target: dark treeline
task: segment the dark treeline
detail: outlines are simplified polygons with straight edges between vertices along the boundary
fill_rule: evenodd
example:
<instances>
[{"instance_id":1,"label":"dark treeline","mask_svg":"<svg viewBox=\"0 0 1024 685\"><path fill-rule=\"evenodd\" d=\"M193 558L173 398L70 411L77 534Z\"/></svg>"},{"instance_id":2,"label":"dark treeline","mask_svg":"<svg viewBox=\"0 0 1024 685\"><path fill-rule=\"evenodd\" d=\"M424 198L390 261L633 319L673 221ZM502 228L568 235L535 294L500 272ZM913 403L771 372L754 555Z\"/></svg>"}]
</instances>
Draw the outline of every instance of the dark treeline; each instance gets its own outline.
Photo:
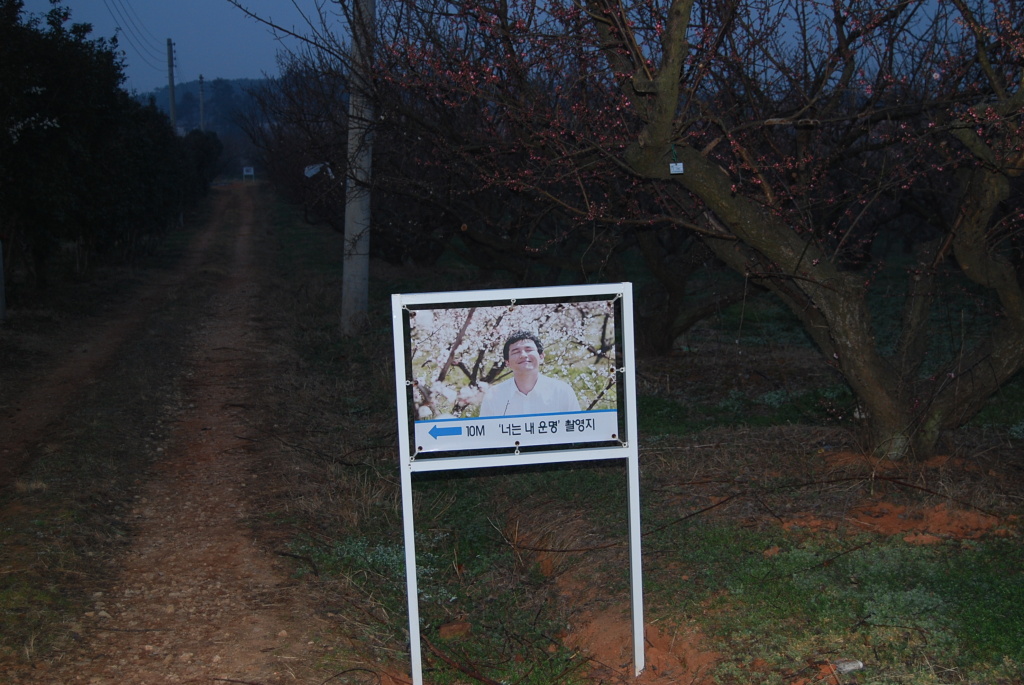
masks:
<instances>
[{"instance_id":1,"label":"dark treeline","mask_svg":"<svg viewBox=\"0 0 1024 685\"><path fill-rule=\"evenodd\" d=\"M26 15L21 0L0 0L0 237L4 252L4 274L8 284L44 287L59 254L72 254L79 270L95 259L122 260L136 255L173 224L208 190L222 146L216 135L193 130L182 138L174 133L165 114L153 106L139 103L123 88L124 74L116 39L90 38L91 26L73 22L69 10L57 5L44 18Z\"/></svg>"},{"instance_id":2,"label":"dark treeline","mask_svg":"<svg viewBox=\"0 0 1024 685\"><path fill-rule=\"evenodd\" d=\"M197 80L175 83L175 106L176 122L179 130L189 131L195 129L213 131L222 137L227 133L239 131L238 118L251 109L253 98L251 91L262 87L267 79L239 79L207 78L202 81ZM136 99L145 104L153 103L160 111L169 112L170 89L165 85L150 92L137 94Z\"/></svg>"},{"instance_id":3,"label":"dark treeline","mask_svg":"<svg viewBox=\"0 0 1024 685\"><path fill-rule=\"evenodd\" d=\"M180 136L195 129L215 134L222 144L224 149L220 161L220 170L226 175L239 175L243 166L255 165L257 177L264 177L264 169L260 166L251 141L241 124L253 107L253 91L261 89L269 79L237 79L207 78L202 82L198 79L175 84L175 123ZM166 85L149 92L135 94L136 100L145 105L151 104L164 113L170 113L170 90Z\"/></svg>"}]
</instances>

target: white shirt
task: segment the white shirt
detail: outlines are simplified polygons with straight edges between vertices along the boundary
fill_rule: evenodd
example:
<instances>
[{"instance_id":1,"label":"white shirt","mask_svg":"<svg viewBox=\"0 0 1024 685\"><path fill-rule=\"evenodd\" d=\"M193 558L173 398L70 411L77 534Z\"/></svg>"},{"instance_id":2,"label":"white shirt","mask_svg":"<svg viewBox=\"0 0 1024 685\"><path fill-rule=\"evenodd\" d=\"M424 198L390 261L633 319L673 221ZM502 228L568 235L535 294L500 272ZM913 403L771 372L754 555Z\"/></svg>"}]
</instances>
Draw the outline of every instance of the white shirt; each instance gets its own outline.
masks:
<instances>
[{"instance_id":1,"label":"white shirt","mask_svg":"<svg viewBox=\"0 0 1024 685\"><path fill-rule=\"evenodd\" d=\"M528 395L523 393L517 387L513 378L498 384L489 389L482 402L479 417L523 415L581 411L578 399L568 383L540 374L535 386Z\"/></svg>"}]
</instances>

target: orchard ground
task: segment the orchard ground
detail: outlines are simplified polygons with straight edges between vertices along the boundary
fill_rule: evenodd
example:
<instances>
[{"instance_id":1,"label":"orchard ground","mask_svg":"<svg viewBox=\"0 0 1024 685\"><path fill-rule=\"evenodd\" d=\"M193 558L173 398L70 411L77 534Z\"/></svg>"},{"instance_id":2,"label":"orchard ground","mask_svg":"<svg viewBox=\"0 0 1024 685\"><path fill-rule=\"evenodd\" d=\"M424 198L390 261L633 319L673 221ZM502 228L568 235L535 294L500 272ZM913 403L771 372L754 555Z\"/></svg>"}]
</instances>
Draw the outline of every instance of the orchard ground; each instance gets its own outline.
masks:
<instances>
[{"instance_id":1,"label":"orchard ground","mask_svg":"<svg viewBox=\"0 0 1024 685\"><path fill-rule=\"evenodd\" d=\"M99 271L38 298L16 301L0 334L0 681L12 683L408 683L388 293L507 285L457 265L416 270L375 263L370 331L357 342L336 337L341 241L326 229L305 226L260 183L216 186L206 207L145 266ZM641 683L1019 683L1024 647L1019 601L1024 601L1019 520L1024 492L1024 456L1008 426L981 423L961 432L943 456L907 464L876 460L858 449L855 406L814 350L780 334L752 340L753 304L739 325L724 317L694 333L685 353L639 362L648 662ZM594 464L433 477L417 484L427 682L433 683L630 683L631 678L623 471L618 465ZM976 597L987 613L979 618L955 600L956 592Z\"/></svg>"}]
</instances>

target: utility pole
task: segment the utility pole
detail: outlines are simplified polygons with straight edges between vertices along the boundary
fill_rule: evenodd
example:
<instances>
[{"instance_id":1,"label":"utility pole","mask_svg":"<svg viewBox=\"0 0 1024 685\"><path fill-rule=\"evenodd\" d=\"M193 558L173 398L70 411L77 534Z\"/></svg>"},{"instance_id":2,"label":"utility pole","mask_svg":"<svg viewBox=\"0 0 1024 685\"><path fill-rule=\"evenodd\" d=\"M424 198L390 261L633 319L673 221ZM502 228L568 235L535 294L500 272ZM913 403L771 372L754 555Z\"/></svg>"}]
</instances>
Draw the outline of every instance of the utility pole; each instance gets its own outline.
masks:
<instances>
[{"instance_id":1,"label":"utility pole","mask_svg":"<svg viewBox=\"0 0 1024 685\"><path fill-rule=\"evenodd\" d=\"M199 104L200 130L205 133L204 98L205 100L204 89L204 78L202 74L199 74Z\"/></svg>"},{"instance_id":2,"label":"utility pole","mask_svg":"<svg viewBox=\"0 0 1024 685\"><path fill-rule=\"evenodd\" d=\"M348 150L346 181L346 201L344 223L344 249L342 273L341 334L348 336L355 335L366 325L368 305L369 249L371 220L370 209L370 184L371 178L373 105L369 94L370 80L368 70L372 54L375 32L375 0L355 0L350 17L350 29L352 33L352 58L349 71Z\"/></svg>"},{"instance_id":3,"label":"utility pole","mask_svg":"<svg viewBox=\"0 0 1024 685\"><path fill-rule=\"evenodd\" d=\"M172 39L168 37L167 43L168 78L169 82L169 111L170 121L175 134L177 133L175 105L174 74L174 67L173 44Z\"/></svg>"}]
</instances>

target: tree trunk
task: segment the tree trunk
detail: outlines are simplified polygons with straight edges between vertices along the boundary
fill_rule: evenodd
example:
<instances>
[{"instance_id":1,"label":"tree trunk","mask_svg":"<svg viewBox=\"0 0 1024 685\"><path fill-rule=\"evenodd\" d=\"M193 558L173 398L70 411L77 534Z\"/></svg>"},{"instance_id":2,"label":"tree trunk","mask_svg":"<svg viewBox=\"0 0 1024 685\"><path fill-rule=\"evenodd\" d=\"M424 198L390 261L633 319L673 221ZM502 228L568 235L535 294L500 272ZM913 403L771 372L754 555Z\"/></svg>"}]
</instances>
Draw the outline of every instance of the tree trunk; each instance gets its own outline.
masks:
<instances>
[{"instance_id":1,"label":"tree trunk","mask_svg":"<svg viewBox=\"0 0 1024 685\"><path fill-rule=\"evenodd\" d=\"M700 268L710 268L709 263L720 266L712 251L695 237L689 237L672 251L663 245L654 230L636 231L634 236L643 259L656 281L640 290L640 300L636 316L637 338L637 353L642 356L664 355L673 352L674 343L695 325L749 295L754 296L762 292L759 288L749 294L744 284L737 286L718 286L703 294L694 294L690 287L694 276Z\"/></svg>"},{"instance_id":2,"label":"tree trunk","mask_svg":"<svg viewBox=\"0 0 1024 685\"><path fill-rule=\"evenodd\" d=\"M844 272L814 237L813 230L793 231L782 212L773 212L773 197L768 190L763 198L738 192L734 178L712 157L713 144L701 150L681 143L673 128L680 100L682 67L688 47L691 0L675 0L664 36L664 55L650 87L636 93L632 79L623 80L622 91L632 100L643 127L623 155L631 171L645 178L671 179L699 198L706 205L704 240L721 260L751 280L776 293L800 319L829 362L836 365L866 410L870 443L875 453L892 458L932 455L944 430L959 426L979 410L986 398L1024 366L1024 286L1018 268L991 248L989 231L998 207L1008 198L1008 176L1018 173L1013 165L1001 165L992 151L978 137L972 124L953 129L979 163L961 178L957 215L931 265L933 270L951 250L964 274L997 295L1003 312L993 334L949 363L946 368L930 379L919 379L921 354L926 347L929 300L912 301L904 316L905 329L895 356L884 354L876 339L863 276ZM616 73L633 73L628 50L609 51L608 60ZM594 23L607 46L618 46L621 34L598 22ZM669 175L669 160L684 162L685 174ZM908 288L908 297L923 295L930 282ZM1020 103L1007 101L1004 114L1014 116Z\"/></svg>"}]
</instances>

